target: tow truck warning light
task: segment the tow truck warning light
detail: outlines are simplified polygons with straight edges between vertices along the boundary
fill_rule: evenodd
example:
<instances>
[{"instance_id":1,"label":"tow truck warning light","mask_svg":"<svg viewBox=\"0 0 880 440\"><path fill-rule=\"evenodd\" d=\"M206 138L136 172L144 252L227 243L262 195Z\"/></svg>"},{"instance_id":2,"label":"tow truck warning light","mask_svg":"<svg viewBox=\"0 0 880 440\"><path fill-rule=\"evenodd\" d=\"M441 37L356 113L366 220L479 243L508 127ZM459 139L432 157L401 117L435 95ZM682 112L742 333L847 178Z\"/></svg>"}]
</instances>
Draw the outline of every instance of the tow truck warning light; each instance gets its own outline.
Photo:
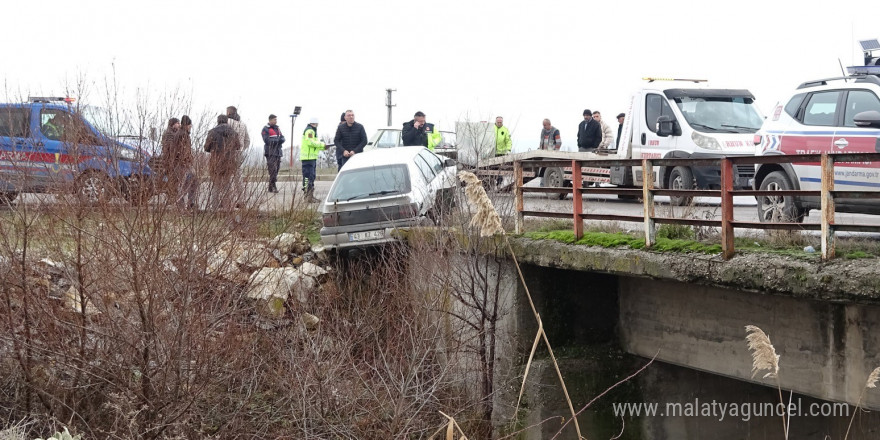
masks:
<instances>
[{"instance_id":1,"label":"tow truck warning light","mask_svg":"<svg viewBox=\"0 0 880 440\"><path fill-rule=\"evenodd\" d=\"M847 67L847 70L850 75L880 75L880 66L875 65L873 66L851 66Z\"/></svg>"}]
</instances>

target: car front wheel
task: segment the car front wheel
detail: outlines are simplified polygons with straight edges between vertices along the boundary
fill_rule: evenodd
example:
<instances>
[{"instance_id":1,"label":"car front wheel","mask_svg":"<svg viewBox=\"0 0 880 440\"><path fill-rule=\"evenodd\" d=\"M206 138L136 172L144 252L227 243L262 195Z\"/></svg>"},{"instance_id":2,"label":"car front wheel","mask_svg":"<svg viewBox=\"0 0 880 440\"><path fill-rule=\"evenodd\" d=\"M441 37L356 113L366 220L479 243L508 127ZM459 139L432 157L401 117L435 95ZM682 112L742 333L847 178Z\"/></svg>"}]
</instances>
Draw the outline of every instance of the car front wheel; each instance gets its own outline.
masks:
<instances>
[{"instance_id":1,"label":"car front wheel","mask_svg":"<svg viewBox=\"0 0 880 440\"><path fill-rule=\"evenodd\" d=\"M669 183L669 188L675 190L690 190L694 188L694 179L691 170L687 167L675 167L670 174ZM677 206L683 206L688 205L693 201L693 197L687 196L670 196L671 204Z\"/></svg>"}]
</instances>

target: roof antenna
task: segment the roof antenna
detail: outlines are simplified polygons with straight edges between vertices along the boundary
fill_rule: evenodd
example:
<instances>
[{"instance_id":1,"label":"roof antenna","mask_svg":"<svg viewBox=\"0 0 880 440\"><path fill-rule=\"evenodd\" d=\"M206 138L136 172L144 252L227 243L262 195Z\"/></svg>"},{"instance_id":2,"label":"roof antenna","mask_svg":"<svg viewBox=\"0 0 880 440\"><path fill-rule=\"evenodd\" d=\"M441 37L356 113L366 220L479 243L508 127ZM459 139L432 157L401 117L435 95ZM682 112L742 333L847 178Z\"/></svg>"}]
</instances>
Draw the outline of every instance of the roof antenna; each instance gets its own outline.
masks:
<instances>
[{"instance_id":1,"label":"roof antenna","mask_svg":"<svg viewBox=\"0 0 880 440\"><path fill-rule=\"evenodd\" d=\"M839 57L838 56L838 60L841 71L845 82L848 82L847 75L845 70Z\"/></svg>"}]
</instances>

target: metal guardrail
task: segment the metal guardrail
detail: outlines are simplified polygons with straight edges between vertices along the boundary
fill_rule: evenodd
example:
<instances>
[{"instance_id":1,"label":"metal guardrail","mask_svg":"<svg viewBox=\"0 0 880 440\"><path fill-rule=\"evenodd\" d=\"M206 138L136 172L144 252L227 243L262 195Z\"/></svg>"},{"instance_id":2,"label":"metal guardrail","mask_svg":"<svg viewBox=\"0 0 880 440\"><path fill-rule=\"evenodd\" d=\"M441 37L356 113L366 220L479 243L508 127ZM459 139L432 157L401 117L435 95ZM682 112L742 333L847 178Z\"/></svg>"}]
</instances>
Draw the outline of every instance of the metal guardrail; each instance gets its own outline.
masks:
<instances>
[{"instance_id":1,"label":"metal guardrail","mask_svg":"<svg viewBox=\"0 0 880 440\"><path fill-rule=\"evenodd\" d=\"M834 166L836 162L865 162L880 161L880 153L859 153L854 154L825 154L758 156L741 156L712 159L626 159L604 160L524 160L514 162L515 201L517 213L515 223L516 233L522 233L524 216L552 218L572 218L574 222L574 232L577 239L583 237L583 220L606 220L640 222L644 224L646 247L651 248L656 242L656 223L720 228L723 259L731 259L735 253L734 242L734 228L770 230L821 230L821 254L823 260L833 259L835 255L834 241L836 231L867 232L880 232L880 225L840 224L835 222L835 198L880 198L880 191L834 191ZM733 189L733 165L738 164L802 163L819 162L821 166L821 191L798 190L770 191ZM821 203L821 218L818 224L808 224L789 222L770 223L735 221L733 217L733 196L779 196L819 196ZM721 190L686 190L654 189L654 166L721 166ZM655 215L654 200L655 195L721 198L721 220L659 217ZM583 187L582 167L636 166L642 165L642 188L601 188ZM643 198L643 216L603 214L588 214L583 212L583 194L631 195ZM572 182L582 182L568 187L523 187L524 168L551 167L572 167ZM573 194L573 212L525 211L523 197L525 193Z\"/></svg>"}]
</instances>

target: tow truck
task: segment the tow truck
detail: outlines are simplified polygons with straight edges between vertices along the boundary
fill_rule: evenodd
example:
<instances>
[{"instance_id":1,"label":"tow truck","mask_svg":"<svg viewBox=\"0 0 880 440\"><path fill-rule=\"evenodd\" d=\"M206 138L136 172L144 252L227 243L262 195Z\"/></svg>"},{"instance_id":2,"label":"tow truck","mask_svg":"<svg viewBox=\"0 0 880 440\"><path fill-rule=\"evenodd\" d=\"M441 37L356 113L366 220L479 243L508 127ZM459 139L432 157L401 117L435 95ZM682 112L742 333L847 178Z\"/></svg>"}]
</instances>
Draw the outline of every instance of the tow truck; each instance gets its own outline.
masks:
<instances>
[{"instance_id":1,"label":"tow truck","mask_svg":"<svg viewBox=\"0 0 880 440\"><path fill-rule=\"evenodd\" d=\"M595 152L570 152L539 150L494 157L494 134L490 123L461 123L457 126L460 162L472 162L478 175L487 178L511 175L513 163L518 160L533 159L559 160L564 159L590 160L629 159L717 158L727 156L745 156L754 154L754 136L764 119L754 104L755 98L747 89L709 88L706 80L694 79L656 78L643 78L647 82L631 95L618 149L603 149ZM720 166L688 166L660 167L654 173L654 187L672 189L720 189ZM611 184L621 187L641 187L641 165L629 167L582 166L582 184ZM563 167L539 167L523 175L526 181L541 177L541 187L563 187L572 185L571 169ZM750 188L751 180L754 176L754 166L744 165L735 168L734 187L740 189ZM685 205L691 202L690 197L672 197L672 204Z\"/></svg>"}]
</instances>

